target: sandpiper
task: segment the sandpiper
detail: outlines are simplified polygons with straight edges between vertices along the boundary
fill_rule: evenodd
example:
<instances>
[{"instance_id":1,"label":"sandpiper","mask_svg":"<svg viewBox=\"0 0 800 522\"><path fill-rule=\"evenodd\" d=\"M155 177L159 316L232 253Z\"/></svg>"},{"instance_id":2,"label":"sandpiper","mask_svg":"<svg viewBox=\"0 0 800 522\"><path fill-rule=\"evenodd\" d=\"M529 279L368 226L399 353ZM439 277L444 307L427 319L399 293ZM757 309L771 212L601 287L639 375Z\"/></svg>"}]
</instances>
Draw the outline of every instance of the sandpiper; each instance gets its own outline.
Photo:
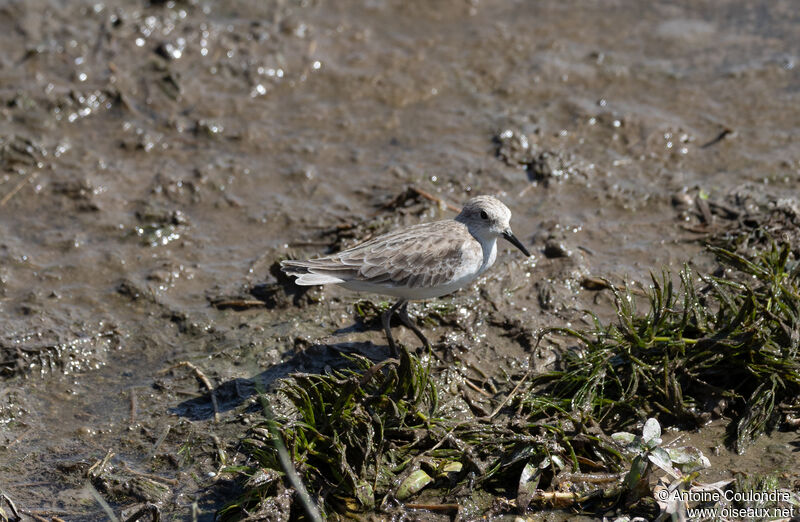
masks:
<instances>
[{"instance_id":1,"label":"sandpiper","mask_svg":"<svg viewBox=\"0 0 800 522\"><path fill-rule=\"evenodd\" d=\"M426 347L430 344L421 331L409 318L407 312L408 301L432 298L449 294L469 284L491 267L497 256L497 238L503 237L530 257L529 252L511 231L510 225L511 211L495 197L483 195L468 200L456 218L416 225L379 236L354 247L329 256L305 261L286 260L281 263L283 272L297 277L296 283L303 286L337 284L349 290L398 297L398 301L382 315L382 324L392 353L397 355L397 350L390 328L391 316L396 312L404 325L412 330Z\"/></svg>"}]
</instances>

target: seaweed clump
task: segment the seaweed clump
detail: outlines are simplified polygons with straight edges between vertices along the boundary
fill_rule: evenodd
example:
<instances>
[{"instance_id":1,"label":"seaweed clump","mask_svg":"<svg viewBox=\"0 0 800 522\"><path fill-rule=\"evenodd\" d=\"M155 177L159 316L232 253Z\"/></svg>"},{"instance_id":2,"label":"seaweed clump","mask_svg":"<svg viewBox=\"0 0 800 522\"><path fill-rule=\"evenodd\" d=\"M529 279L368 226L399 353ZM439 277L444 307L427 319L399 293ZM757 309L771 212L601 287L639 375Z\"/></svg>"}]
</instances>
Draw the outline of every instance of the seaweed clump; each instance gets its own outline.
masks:
<instances>
[{"instance_id":1,"label":"seaweed clump","mask_svg":"<svg viewBox=\"0 0 800 522\"><path fill-rule=\"evenodd\" d=\"M327 374L297 374L282 382L277 395L285 401L283 412L276 415L279 431L294 465L307 485L314 486L311 491L320 492L328 504L346 510L364 510L375 508L375 491L387 488L394 475L389 471L402 463L419 442L419 435L429 427L437 406L437 392L426 367L404 350L400 358L374 363L361 356L349 356L352 367ZM246 495L227 507L221 514L235 518L244 510L256 509L262 499L274 493L281 469L276 448L266 422L253 428L244 442L248 452L260 465L248 471L257 479L257 487L247 490ZM269 475L264 475L264 470L272 470Z\"/></svg>"},{"instance_id":2,"label":"seaweed clump","mask_svg":"<svg viewBox=\"0 0 800 522\"><path fill-rule=\"evenodd\" d=\"M264 422L251 428L242 443L254 464L230 470L245 475L244 492L219 512L219 519L236 520L284 513L286 517L301 516L302 496L290 493L283 479L294 472L281 467L279 448L284 444L291 461L318 510L328 517L340 514L348 516L377 510L387 513L393 510L424 509L439 511L459 511L464 504L456 499L473 498L477 492L491 492L477 510L504 512L516 508L524 511L530 504L567 505L577 502L597 502L606 507L613 504L623 478L624 458L612 440L588 427L563 419L524 421L512 416L484 417L442 415L438 388L430 373L430 365L402 349L399 358L374 363L360 356L348 356L352 367L322 375L298 374L285 379L276 394L282 403L276 414L266 413ZM408 503L413 496L438 499L427 503ZM493 499L510 496L517 497L499 505ZM558 491L543 491L547 486Z\"/></svg>"},{"instance_id":3,"label":"seaweed clump","mask_svg":"<svg viewBox=\"0 0 800 522\"><path fill-rule=\"evenodd\" d=\"M776 427L782 415L800 408L800 363L797 358L800 341L800 263L790 258L790 247L773 245L752 260L724 248L710 247L723 268L716 275L697 275L687 267L681 271L679 289L675 290L670 274L654 277L647 296L649 311L637 312L637 301L631 291L614 289L617 321L604 325L594 315L594 328L582 331L566 328L552 328L543 333L560 333L579 341L581 347L566 352L561 369L536 376L532 387L522 401L529 415L536 417L558 411L570 411L595 420L605 429L622 429L647 417L656 416L669 423L698 428L716 414L732 416L729 442L740 455L761 434Z\"/></svg>"}]
</instances>

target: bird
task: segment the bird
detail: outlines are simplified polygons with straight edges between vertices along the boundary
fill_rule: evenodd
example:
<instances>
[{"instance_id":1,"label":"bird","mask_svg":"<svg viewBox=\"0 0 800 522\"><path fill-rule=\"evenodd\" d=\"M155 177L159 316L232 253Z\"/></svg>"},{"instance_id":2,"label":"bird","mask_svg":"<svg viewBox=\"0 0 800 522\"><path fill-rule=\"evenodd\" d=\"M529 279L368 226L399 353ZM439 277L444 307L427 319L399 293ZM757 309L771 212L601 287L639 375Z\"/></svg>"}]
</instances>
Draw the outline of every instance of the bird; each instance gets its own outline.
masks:
<instances>
[{"instance_id":1,"label":"bird","mask_svg":"<svg viewBox=\"0 0 800 522\"><path fill-rule=\"evenodd\" d=\"M419 224L389 232L350 248L328 256L306 260L283 260L280 265L283 272L296 278L295 283L302 286L335 284L352 291L371 293L399 298L382 316L382 325L391 351L396 356L398 352L390 327L391 317L396 313L404 325L414 332L424 346L431 347L427 338L408 316L407 307L409 301L434 298L452 293L470 284L492 266L497 257L497 239L504 238L516 247L528 258L531 254L513 233L510 226L511 212L499 199L489 195L481 195L469 199L455 218Z\"/></svg>"}]
</instances>

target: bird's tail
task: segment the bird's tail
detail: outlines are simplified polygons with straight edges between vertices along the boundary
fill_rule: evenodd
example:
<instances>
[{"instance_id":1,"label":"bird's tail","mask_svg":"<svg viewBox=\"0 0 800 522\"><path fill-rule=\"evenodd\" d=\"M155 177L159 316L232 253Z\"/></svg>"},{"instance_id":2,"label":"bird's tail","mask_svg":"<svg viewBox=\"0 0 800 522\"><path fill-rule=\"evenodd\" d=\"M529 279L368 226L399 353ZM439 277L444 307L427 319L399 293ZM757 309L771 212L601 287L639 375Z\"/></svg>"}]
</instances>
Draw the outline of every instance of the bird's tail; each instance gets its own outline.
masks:
<instances>
[{"instance_id":1,"label":"bird's tail","mask_svg":"<svg viewBox=\"0 0 800 522\"><path fill-rule=\"evenodd\" d=\"M285 260L281 262L281 270L288 275L297 277L296 284L303 286L308 286L343 283L345 280L328 274L315 272L315 266L311 263L305 261L289 260Z\"/></svg>"}]
</instances>

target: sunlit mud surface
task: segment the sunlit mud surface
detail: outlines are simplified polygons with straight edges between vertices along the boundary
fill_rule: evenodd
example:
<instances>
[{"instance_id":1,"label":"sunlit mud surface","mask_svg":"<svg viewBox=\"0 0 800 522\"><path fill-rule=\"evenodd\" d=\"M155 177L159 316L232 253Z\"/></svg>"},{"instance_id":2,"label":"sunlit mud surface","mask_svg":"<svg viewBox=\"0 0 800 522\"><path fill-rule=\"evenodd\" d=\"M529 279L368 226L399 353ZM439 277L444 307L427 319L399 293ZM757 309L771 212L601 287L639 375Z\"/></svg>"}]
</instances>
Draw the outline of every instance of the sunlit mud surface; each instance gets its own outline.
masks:
<instances>
[{"instance_id":1,"label":"sunlit mud surface","mask_svg":"<svg viewBox=\"0 0 800 522\"><path fill-rule=\"evenodd\" d=\"M209 521L237 487L221 469L241 461L236 444L253 410L256 390L293 371L323 371L344 350L355 348L380 359L388 352L377 323L363 324L354 305L361 297L334 288L287 294L273 263L282 258L330 252L397 226L450 217L469 195L495 193L512 209L514 231L534 254L529 260L504 243L494 268L472 287L414 309L419 316L442 306L438 322L424 329L462 371L500 380L528 367L537 327L585 324L585 308L610 319L614 303L601 282L647 284L650 270L712 263L697 240L722 211L708 204L743 190L767 199L796 198L800 173L800 12L791 1L615 2L398 1L348 2L239 1L63 2L38 0L5 2L0 10L0 365L0 489L29 513L72 520L105 520L97 491L117 514L130 515L144 502L157 502L166 514ZM800 468L796 431L764 438L743 457L729 457L717 428L690 434L699 449L722 448L710 455L713 473ZM398 340L413 347L417 338L397 327ZM206 386L216 388L216 415Z\"/></svg>"}]
</instances>

